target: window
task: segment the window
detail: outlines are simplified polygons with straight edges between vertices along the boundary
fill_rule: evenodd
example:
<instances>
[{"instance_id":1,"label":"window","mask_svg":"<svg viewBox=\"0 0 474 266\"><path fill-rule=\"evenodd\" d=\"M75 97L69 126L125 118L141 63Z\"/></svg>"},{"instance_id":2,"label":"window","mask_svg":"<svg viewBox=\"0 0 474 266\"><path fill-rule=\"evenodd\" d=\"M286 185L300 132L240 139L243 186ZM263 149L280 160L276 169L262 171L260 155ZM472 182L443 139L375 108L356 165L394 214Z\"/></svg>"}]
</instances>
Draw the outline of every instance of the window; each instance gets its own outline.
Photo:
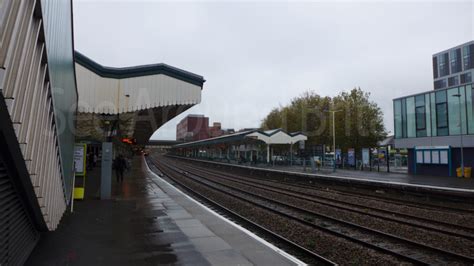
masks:
<instances>
[{"instance_id":1,"label":"window","mask_svg":"<svg viewBox=\"0 0 474 266\"><path fill-rule=\"evenodd\" d=\"M459 85L459 77L457 76L452 77L448 78L448 85L449 87Z\"/></svg>"},{"instance_id":2,"label":"window","mask_svg":"<svg viewBox=\"0 0 474 266\"><path fill-rule=\"evenodd\" d=\"M473 94L474 87L473 89L471 85L467 85L469 86L466 86L466 97L467 117L467 122L468 134L474 134L474 104L473 106L474 98L474 92Z\"/></svg>"},{"instance_id":3,"label":"window","mask_svg":"<svg viewBox=\"0 0 474 266\"><path fill-rule=\"evenodd\" d=\"M446 91L440 91L436 93L436 115L437 135L440 136L446 136L449 134L448 129L448 112L447 108L448 108L446 100Z\"/></svg>"},{"instance_id":4,"label":"window","mask_svg":"<svg viewBox=\"0 0 474 266\"><path fill-rule=\"evenodd\" d=\"M448 75L449 75L449 67L448 63L449 59L448 53L445 53L439 56L439 73L440 77L442 77Z\"/></svg>"},{"instance_id":5,"label":"window","mask_svg":"<svg viewBox=\"0 0 474 266\"><path fill-rule=\"evenodd\" d=\"M406 98L405 98L401 100L402 106L402 137L405 138L407 137L407 119L406 102Z\"/></svg>"},{"instance_id":6,"label":"window","mask_svg":"<svg viewBox=\"0 0 474 266\"><path fill-rule=\"evenodd\" d=\"M416 137L416 123L415 104L415 97L409 97L407 98L406 99L406 115L407 133L407 138Z\"/></svg>"},{"instance_id":7,"label":"window","mask_svg":"<svg viewBox=\"0 0 474 266\"><path fill-rule=\"evenodd\" d=\"M463 60L464 70L473 69L474 67L474 44L470 44L463 47Z\"/></svg>"},{"instance_id":8,"label":"window","mask_svg":"<svg viewBox=\"0 0 474 266\"><path fill-rule=\"evenodd\" d=\"M419 95L415 97L415 103L416 109L415 107L416 123L416 136L419 137L426 137L426 119L425 100L424 95Z\"/></svg>"},{"instance_id":9,"label":"window","mask_svg":"<svg viewBox=\"0 0 474 266\"><path fill-rule=\"evenodd\" d=\"M440 80L438 80L434 82L434 89L441 89L446 87L446 80L444 79Z\"/></svg>"},{"instance_id":10,"label":"window","mask_svg":"<svg viewBox=\"0 0 474 266\"><path fill-rule=\"evenodd\" d=\"M453 50L450 53L450 60L451 70L451 74L460 72L461 70L462 72L461 54L461 48Z\"/></svg>"},{"instance_id":11,"label":"window","mask_svg":"<svg viewBox=\"0 0 474 266\"><path fill-rule=\"evenodd\" d=\"M425 100L426 124L426 135L428 136L432 136L431 127L431 111L430 94L428 93L424 94Z\"/></svg>"},{"instance_id":12,"label":"window","mask_svg":"<svg viewBox=\"0 0 474 266\"><path fill-rule=\"evenodd\" d=\"M462 110L461 106L463 102L463 101L462 97L464 93L460 93L458 88L453 88L455 89L449 89L447 92L447 99L449 111L448 115L449 125L449 135L459 135L461 132L461 126ZM461 100L461 105L460 103Z\"/></svg>"},{"instance_id":13,"label":"window","mask_svg":"<svg viewBox=\"0 0 474 266\"><path fill-rule=\"evenodd\" d=\"M472 76L470 72L460 75L461 84L469 83L472 82Z\"/></svg>"},{"instance_id":14,"label":"window","mask_svg":"<svg viewBox=\"0 0 474 266\"><path fill-rule=\"evenodd\" d=\"M436 56L435 55L432 59L433 71L433 75L434 79L437 79L438 77L438 61Z\"/></svg>"},{"instance_id":15,"label":"window","mask_svg":"<svg viewBox=\"0 0 474 266\"><path fill-rule=\"evenodd\" d=\"M394 103L394 122L395 138L403 138L403 129L402 122L403 124L402 117L402 105L401 100L395 100Z\"/></svg>"},{"instance_id":16,"label":"window","mask_svg":"<svg viewBox=\"0 0 474 266\"><path fill-rule=\"evenodd\" d=\"M431 136L435 136L437 135L437 131L436 114L436 110L435 97L435 93L431 92L433 93L430 93L430 103L431 109L430 113L431 119Z\"/></svg>"}]
</instances>

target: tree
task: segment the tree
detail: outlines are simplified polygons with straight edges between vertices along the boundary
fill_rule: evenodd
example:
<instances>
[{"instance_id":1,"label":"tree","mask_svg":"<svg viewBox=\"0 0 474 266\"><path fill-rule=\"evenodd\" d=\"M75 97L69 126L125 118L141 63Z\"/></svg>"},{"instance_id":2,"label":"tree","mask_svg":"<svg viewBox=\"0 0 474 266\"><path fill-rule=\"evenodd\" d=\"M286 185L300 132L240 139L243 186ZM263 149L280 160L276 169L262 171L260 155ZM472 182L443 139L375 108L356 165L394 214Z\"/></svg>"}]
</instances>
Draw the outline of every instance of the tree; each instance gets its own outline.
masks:
<instances>
[{"instance_id":1,"label":"tree","mask_svg":"<svg viewBox=\"0 0 474 266\"><path fill-rule=\"evenodd\" d=\"M377 142L385 138L387 134L383 122L383 113L376 103L370 100L370 93L362 91L360 88L355 88L348 92L342 92L333 98L329 97L322 97L314 92L309 91L298 97L294 98L288 106L281 106L272 110L263 120L261 126L264 129L268 129L281 128L286 131L291 132L301 131L308 136L307 144L323 144L332 146L332 117L328 110L341 110L335 113L336 129L336 147L345 150L348 148L354 148L358 149L377 146Z\"/></svg>"}]
</instances>

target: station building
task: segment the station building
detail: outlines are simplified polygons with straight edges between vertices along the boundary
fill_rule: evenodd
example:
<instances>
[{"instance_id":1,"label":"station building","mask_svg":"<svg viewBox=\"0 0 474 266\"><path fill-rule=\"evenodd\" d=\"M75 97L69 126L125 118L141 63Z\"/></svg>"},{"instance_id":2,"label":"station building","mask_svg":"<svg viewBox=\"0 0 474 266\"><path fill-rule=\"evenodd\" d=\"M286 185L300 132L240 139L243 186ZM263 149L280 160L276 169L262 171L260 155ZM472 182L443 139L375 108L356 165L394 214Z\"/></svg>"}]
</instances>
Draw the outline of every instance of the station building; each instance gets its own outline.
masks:
<instances>
[{"instance_id":1,"label":"station building","mask_svg":"<svg viewBox=\"0 0 474 266\"><path fill-rule=\"evenodd\" d=\"M408 167L409 173L439 176L455 176L455 171L461 164L461 148L462 148L465 167L474 167L474 116L473 109L474 91L473 82L471 77L474 70L474 40L433 55L433 64L434 90L429 91L399 98L393 100L394 113L395 147L408 149Z\"/></svg>"},{"instance_id":2,"label":"station building","mask_svg":"<svg viewBox=\"0 0 474 266\"><path fill-rule=\"evenodd\" d=\"M22 265L26 260L40 238L40 232L55 230L71 201L74 175L74 148L77 141L86 139L98 142L108 141L125 136L145 145L152 133L167 121L201 101L201 92L204 81L203 77L165 64L159 64L121 68L105 67L74 51L73 32L73 13L71 0L3 0L0 4L0 222L0 265Z\"/></svg>"}]
</instances>

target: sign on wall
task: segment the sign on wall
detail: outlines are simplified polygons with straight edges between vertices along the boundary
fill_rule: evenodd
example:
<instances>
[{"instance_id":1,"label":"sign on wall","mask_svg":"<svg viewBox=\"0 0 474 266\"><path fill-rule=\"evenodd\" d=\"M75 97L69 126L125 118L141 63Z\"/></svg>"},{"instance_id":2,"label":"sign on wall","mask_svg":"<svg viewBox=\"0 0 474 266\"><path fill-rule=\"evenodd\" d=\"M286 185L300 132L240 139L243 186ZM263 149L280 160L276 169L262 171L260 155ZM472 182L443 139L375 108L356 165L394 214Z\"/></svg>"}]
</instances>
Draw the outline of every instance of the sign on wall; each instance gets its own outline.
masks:
<instances>
[{"instance_id":1,"label":"sign on wall","mask_svg":"<svg viewBox=\"0 0 474 266\"><path fill-rule=\"evenodd\" d=\"M369 150L368 148L363 148L362 151L362 159L363 165L369 165L370 161Z\"/></svg>"},{"instance_id":2,"label":"sign on wall","mask_svg":"<svg viewBox=\"0 0 474 266\"><path fill-rule=\"evenodd\" d=\"M86 172L86 149L87 145L85 144L75 144L74 153L74 159L75 175L78 176L85 176Z\"/></svg>"}]
</instances>

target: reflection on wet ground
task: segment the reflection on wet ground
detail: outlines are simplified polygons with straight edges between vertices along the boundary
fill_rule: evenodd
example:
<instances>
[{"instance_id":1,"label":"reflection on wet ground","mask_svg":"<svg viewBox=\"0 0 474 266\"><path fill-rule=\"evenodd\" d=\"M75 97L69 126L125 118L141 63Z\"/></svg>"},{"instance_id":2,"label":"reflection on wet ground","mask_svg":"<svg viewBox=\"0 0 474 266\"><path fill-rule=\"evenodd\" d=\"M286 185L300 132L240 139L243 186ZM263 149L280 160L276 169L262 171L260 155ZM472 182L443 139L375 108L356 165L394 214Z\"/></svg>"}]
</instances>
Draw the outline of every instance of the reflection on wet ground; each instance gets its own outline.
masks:
<instances>
[{"instance_id":1,"label":"reflection on wet ground","mask_svg":"<svg viewBox=\"0 0 474 266\"><path fill-rule=\"evenodd\" d=\"M100 168L93 169L87 178L86 191L86 199L82 201L76 201L74 213L69 213L65 215L58 230L44 234L26 264L31 265L136 265L177 264L209 265L208 261L197 251L187 235L182 232L173 219L169 215L174 215L183 208L176 204L152 181L150 176L143 174L139 158L134 158L131 172L126 172L123 184L118 184L113 180L113 200L102 201L97 199L100 174Z\"/></svg>"}]
</instances>

